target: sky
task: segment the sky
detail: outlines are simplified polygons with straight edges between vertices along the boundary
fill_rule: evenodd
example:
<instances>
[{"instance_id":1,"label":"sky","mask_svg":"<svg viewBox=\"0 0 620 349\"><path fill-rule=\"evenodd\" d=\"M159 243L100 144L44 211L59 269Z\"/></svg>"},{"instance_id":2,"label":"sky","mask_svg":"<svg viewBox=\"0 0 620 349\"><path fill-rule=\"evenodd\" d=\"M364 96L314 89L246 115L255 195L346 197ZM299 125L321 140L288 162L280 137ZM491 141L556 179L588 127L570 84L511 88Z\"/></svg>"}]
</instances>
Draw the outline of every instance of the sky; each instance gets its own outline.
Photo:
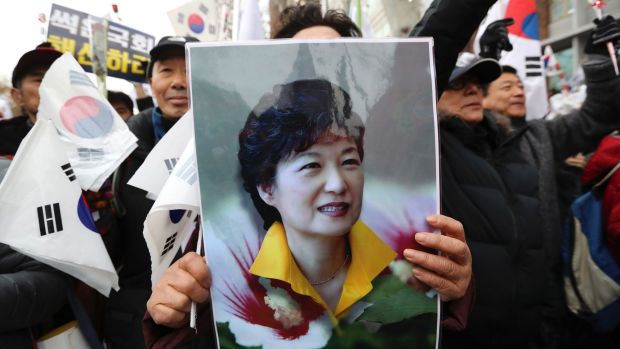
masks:
<instances>
[{"instance_id":1,"label":"sky","mask_svg":"<svg viewBox=\"0 0 620 349\"><path fill-rule=\"evenodd\" d=\"M41 30L42 26L47 27L47 23L41 24L38 20L39 13L45 13L48 19L52 2L60 5L98 16L104 16L112 13L112 4L117 4L122 24L150 34L155 36L157 40L163 36L174 34L167 12L190 1L188 0L120 0L113 1L99 0L57 0L53 1L41 0L18 0L9 2L2 2L0 13L0 37L3 48L0 58L0 81L10 82L12 71L22 54L33 49L44 40ZM118 79L108 79L109 89L118 89L126 91L132 88L130 84Z\"/></svg>"}]
</instances>

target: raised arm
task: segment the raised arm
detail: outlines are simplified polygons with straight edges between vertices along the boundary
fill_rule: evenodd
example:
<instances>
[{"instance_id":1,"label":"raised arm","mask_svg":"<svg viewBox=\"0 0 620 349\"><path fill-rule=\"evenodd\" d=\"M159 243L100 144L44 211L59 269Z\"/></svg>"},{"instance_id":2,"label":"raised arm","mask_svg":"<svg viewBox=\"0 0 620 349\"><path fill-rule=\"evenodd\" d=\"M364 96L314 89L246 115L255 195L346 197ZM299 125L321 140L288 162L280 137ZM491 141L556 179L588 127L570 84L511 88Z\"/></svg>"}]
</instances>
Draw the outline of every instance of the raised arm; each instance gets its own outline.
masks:
<instances>
[{"instance_id":1,"label":"raised arm","mask_svg":"<svg viewBox=\"0 0 620 349\"><path fill-rule=\"evenodd\" d=\"M433 37L437 84L437 98L440 97L449 78L450 74L456 63L459 53L464 49L491 7L497 0L434 0L421 19L411 31L409 37Z\"/></svg>"}]
</instances>

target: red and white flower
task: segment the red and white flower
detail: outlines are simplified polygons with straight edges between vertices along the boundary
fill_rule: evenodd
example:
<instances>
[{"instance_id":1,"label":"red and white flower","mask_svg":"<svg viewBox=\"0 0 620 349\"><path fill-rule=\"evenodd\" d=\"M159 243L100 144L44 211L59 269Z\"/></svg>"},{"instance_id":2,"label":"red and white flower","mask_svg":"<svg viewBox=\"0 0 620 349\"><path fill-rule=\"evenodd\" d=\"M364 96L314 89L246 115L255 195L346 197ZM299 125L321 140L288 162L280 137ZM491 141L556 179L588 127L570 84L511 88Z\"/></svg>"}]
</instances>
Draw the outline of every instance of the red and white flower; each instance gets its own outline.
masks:
<instances>
[{"instance_id":1,"label":"red and white flower","mask_svg":"<svg viewBox=\"0 0 620 349\"><path fill-rule=\"evenodd\" d=\"M248 272L259 250L261 234L257 226L251 226L252 218L245 212L239 212L239 224L234 227L239 236L233 236L207 231L205 244L213 278L212 297L216 323L228 323L230 331L235 335L236 342L242 346L261 346L265 348L285 349L290 348L311 349L324 347L332 336L333 327L330 317L323 307L313 301L308 297L299 295L292 291L285 282L260 278Z\"/></svg>"}]
</instances>

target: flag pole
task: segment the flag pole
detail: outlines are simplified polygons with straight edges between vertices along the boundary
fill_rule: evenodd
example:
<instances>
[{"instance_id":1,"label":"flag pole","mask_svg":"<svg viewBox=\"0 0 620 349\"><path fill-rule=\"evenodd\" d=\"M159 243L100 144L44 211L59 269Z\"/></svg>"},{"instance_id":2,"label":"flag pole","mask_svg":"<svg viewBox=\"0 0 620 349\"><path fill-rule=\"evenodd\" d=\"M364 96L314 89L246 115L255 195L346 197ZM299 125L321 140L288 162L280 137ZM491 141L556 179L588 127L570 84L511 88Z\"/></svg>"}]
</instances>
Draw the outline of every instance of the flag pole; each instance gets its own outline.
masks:
<instances>
[{"instance_id":1,"label":"flag pole","mask_svg":"<svg viewBox=\"0 0 620 349\"><path fill-rule=\"evenodd\" d=\"M101 94L107 99L106 75L107 77L107 50L108 22L107 18L102 18L91 16L89 16L90 26L90 39L92 63L92 71L97 78L98 88Z\"/></svg>"},{"instance_id":2,"label":"flag pole","mask_svg":"<svg viewBox=\"0 0 620 349\"><path fill-rule=\"evenodd\" d=\"M616 55L616 51L613 43L610 41L606 43L609 54L613 64L616 75L620 75L617 58ZM593 9L598 19L600 20L603 18L603 14L602 7L607 5L601 0L588 0Z\"/></svg>"},{"instance_id":3,"label":"flag pole","mask_svg":"<svg viewBox=\"0 0 620 349\"><path fill-rule=\"evenodd\" d=\"M362 25L362 13L361 0L357 0L357 10L356 17L357 24L361 31Z\"/></svg>"},{"instance_id":4,"label":"flag pole","mask_svg":"<svg viewBox=\"0 0 620 349\"><path fill-rule=\"evenodd\" d=\"M240 19L240 10L241 0L234 0L233 5L233 23L232 38L233 42L238 40Z\"/></svg>"},{"instance_id":5,"label":"flag pole","mask_svg":"<svg viewBox=\"0 0 620 349\"><path fill-rule=\"evenodd\" d=\"M192 301L191 305L190 314L190 327L194 329L197 333L196 323L197 319L197 307L196 302ZM202 255L201 251L202 249L202 242L203 238L202 231L200 228L197 243L196 252L200 255Z\"/></svg>"},{"instance_id":6,"label":"flag pole","mask_svg":"<svg viewBox=\"0 0 620 349\"><path fill-rule=\"evenodd\" d=\"M38 20L40 23L40 33L42 37L42 42L46 42L48 41L47 36L47 32L46 28L47 18L45 13L42 12L38 14Z\"/></svg>"}]
</instances>

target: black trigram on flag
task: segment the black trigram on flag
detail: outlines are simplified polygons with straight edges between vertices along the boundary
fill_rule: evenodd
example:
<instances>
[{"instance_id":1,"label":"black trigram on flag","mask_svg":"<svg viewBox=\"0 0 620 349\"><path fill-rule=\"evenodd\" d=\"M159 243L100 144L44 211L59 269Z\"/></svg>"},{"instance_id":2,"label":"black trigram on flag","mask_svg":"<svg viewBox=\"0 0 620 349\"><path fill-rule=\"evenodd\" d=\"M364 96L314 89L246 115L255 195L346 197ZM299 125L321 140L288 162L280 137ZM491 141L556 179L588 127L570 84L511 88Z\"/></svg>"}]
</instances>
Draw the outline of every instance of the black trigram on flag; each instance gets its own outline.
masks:
<instances>
[{"instance_id":1,"label":"black trigram on flag","mask_svg":"<svg viewBox=\"0 0 620 349\"><path fill-rule=\"evenodd\" d=\"M526 56L525 59L525 73L526 77L535 77L542 76L543 74L542 68L541 57L539 56Z\"/></svg>"},{"instance_id":2,"label":"black trigram on flag","mask_svg":"<svg viewBox=\"0 0 620 349\"><path fill-rule=\"evenodd\" d=\"M178 159L179 158L172 158L168 159L165 159L164 162L169 174L171 173L177 163Z\"/></svg>"},{"instance_id":3,"label":"black trigram on flag","mask_svg":"<svg viewBox=\"0 0 620 349\"><path fill-rule=\"evenodd\" d=\"M54 233L59 232L63 230L62 219L59 206L59 203L54 203L54 204L37 207L37 212L39 223L40 232L41 236Z\"/></svg>"},{"instance_id":4,"label":"black trigram on flag","mask_svg":"<svg viewBox=\"0 0 620 349\"><path fill-rule=\"evenodd\" d=\"M61 166L61 168L67 176L68 178L71 182L77 179L69 163L66 164Z\"/></svg>"},{"instance_id":5,"label":"black trigram on flag","mask_svg":"<svg viewBox=\"0 0 620 349\"><path fill-rule=\"evenodd\" d=\"M173 248L177 235L176 231L175 233L166 239L163 251L161 255L162 256L163 256Z\"/></svg>"},{"instance_id":6,"label":"black trigram on flag","mask_svg":"<svg viewBox=\"0 0 620 349\"><path fill-rule=\"evenodd\" d=\"M103 159L104 153L103 149L78 148L77 147L78 157L83 161L99 161Z\"/></svg>"},{"instance_id":7,"label":"black trigram on flag","mask_svg":"<svg viewBox=\"0 0 620 349\"><path fill-rule=\"evenodd\" d=\"M178 13L177 23L178 22L180 24L184 24L185 22L185 15L182 13Z\"/></svg>"},{"instance_id":8,"label":"black trigram on flag","mask_svg":"<svg viewBox=\"0 0 620 349\"><path fill-rule=\"evenodd\" d=\"M181 168L177 174L178 177L190 185L192 185L197 181L198 177L198 172L196 167L196 163L195 159L186 159L185 163L180 164Z\"/></svg>"},{"instance_id":9,"label":"black trigram on flag","mask_svg":"<svg viewBox=\"0 0 620 349\"><path fill-rule=\"evenodd\" d=\"M203 14L207 15L209 11L208 6L207 8L204 4L200 4L199 9Z\"/></svg>"},{"instance_id":10,"label":"black trigram on flag","mask_svg":"<svg viewBox=\"0 0 620 349\"><path fill-rule=\"evenodd\" d=\"M91 87L96 89L96 87L86 74L78 71L71 70L69 71L69 75L70 83L73 85L81 85Z\"/></svg>"}]
</instances>

